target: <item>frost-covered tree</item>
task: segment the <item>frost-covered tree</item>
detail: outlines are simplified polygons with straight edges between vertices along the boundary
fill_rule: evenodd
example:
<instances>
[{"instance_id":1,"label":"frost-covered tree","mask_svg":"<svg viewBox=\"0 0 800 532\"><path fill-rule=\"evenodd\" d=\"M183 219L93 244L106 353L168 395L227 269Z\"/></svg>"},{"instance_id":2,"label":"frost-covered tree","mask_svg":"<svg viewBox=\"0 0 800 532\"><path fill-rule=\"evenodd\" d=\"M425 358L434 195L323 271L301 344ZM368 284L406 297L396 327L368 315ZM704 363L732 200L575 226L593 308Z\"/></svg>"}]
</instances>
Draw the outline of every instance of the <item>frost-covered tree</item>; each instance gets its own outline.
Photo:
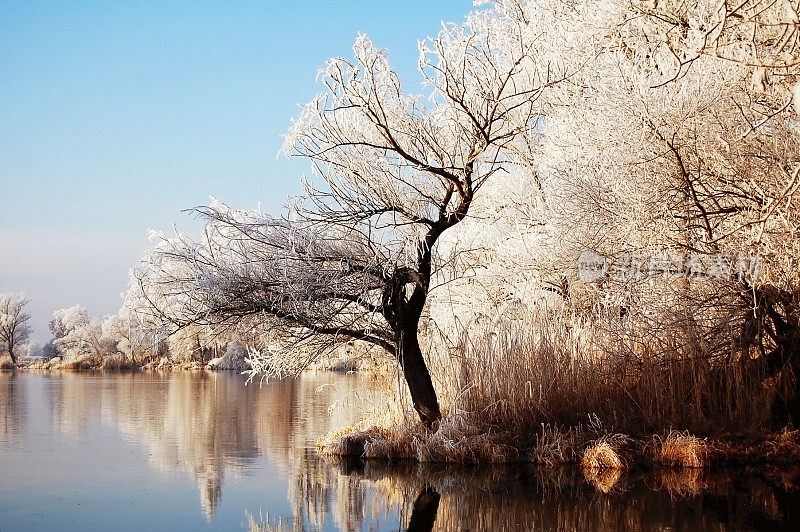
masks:
<instances>
[{"instance_id":1,"label":"frost-covered tree","mask_svg":"<svg viewBox=\"0 0 800 532\"><path fill-rule=\"evenodd\" d=\"M74 362L93 361L89 364L98 364L106 349L101 343L102 332L100 323L92 319L87 310L81 306L77 305L69 308L56 310L52 319L49 323L49 327L54 336L51 342L53 349L57 355L68 361Z\"/></svg>"},{"instance_id":2,"label":"frost-covered tree","mask_svg":"<svg viewBox=\"0 0 800 532\"><path fill-rule=\"evenodd\" d=\"M0 353L8 353L15 364L17 362L20 349L30 336L32 329L28 322L32 316L26 312L25 307L31 301L23 294L0 293Z\"/></svg>"},{"instance_id":3,"label":"frost-covered tree","mask_svg":"<svg viewBox=\"0 0 800 532\"><path fill-rule=\"evenodd\" d=\"M121 368L138 367L158 355L164 346L124 307L116 314L94 319L84 307L76 306L55 311L49 327L54 337L43 347L42 353L49 358L61 357L66 367L85 368Z\"/></svg>"},{"instance_id":4,"label":"frost-covered tree","mask_svg":"<svg viewBox=\"0 0 800 532\"><path fill-rule=\"evenodd\" d=\"M403 371L416 411L427 425L441 418L437 397L418 342L418 327L436 272L449 258L439 253L437 244L444 233L464 221L481 189L517 155L519 134L534 124L541 92L564 76L560 66L539 52L537 39L550 21L527 19L517 3L509 2L470 15L465 23L446 26L437 37L420 43L420 67L428 94L415 95L405 91L385 52L376 48L366 36L359 36L354 46L355 60L332 59L319 74L326 89L305 107L286 137L285 153L310 159L318 183L306 184L304 196L294 204L285 218L277 219L257 211L237 211L217 201L196 211L208 221L203 239L197 243L181 235L156 235L157 245L133 272L130 296L157 324L219 326L257 315L294 348L301 344L323 347L341 341L362 340L394 353ZM274 354L254 358L257 370L300 369L312 361L316 348L308 358L295 351L290 359Z\"/></svg>"},{"instance_id":5,"label":"frost-covered tree","mask_svg":"<svg viewBox=\"0 0 800 532\"><path fill-rule=\"evenodd\" d=\"M136 365L142 364L149 358L154 357L158 351L159 347L152 334L142 327L141 323L133 317L124 308L117 314L108 316L102 319L100 326L100 333L99 342L105 354L118 355Z\"/></svg>"},{"instance_id":6,"label":"frost-covered tree","mask_svg":"<svg viewBox=\"0 0 800 532\"><path fill-rule=\"evenodd\" d=\"M714 358L716 364L739 363L746 378L773 378L781 372L795 418L800 420L800 396L794 383L800 367L800 277L798 271L800 216L796 198L800 183L800 55L797 4L786 1L707 2L579 2L582 45L565 56L572 64L585 63L570 79L573 91L556 91L548 115L536 135L536 155L551 214L549 221L559 245L537 266L573 264L570 280L576 280L575 266L580 251L593 248L610 259L626 252L650 262L660 254L703 259L702 274L694 278L647 275L648 262L642 265L645 275L620 280L605 279L588 288L600 301L617 300L617 310L626 312L624 323L631 347L642 340L660 343L664 357ZM736 266L719 257L760 256L761 264L759 275L743 279L734 275ZM633 358L642 350L630 349Z\"/></svg>"},{"instance_id":7,"label":"frost-covered tree","mask_svg":"<svg viewBox=\"0 0 800 532\"><path fill-rule=\"evenodd\" d=\"M206 363L211 359L218 356L217 352L222 353L228 341L228 331L221 332L197 325L188 325L176 331L167 338L167 344L170 356L173 362L197 362Z\"/></svg>"}]
</instances>

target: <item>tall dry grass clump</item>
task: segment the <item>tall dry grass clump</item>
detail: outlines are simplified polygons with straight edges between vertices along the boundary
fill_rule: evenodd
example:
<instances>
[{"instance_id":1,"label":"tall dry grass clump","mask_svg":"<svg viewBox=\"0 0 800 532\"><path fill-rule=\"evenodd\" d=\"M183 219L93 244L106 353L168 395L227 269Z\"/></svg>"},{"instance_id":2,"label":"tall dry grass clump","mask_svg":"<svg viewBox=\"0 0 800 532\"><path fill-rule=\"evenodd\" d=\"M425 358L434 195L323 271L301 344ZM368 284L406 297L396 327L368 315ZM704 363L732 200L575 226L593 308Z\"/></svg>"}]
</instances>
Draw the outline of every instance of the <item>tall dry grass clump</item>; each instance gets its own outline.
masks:
<instances>
[{"instance_id":1,"label":"tall dry grass clump","mask_svg":"<svg viewBox=\"0 0 800 532\"><path fill-rule=\"evenodd\" d=\"M707 441L691 435L687 432L671 431L665 439L655 437L655 453L654 462L659 465L670 468L702 468L710 466L710 449Z\"/></svg>"},{"instance_id":2,"label":"tall dry grass clump","mask_svg":"<svg viewBox=\"0 0 800 532\"><path fill-rule=\"evenodd\" d=\"M625 465L621 458L614 448L608 442L600 442L595 445L586 449L581 462L581 467L585 469L592 470L617 469L624 469Z\"/></svg>"},{"instance_id":3,"label":"tall dry grass clump","mask_svg":"<svg viewBox=\"0 0 800 532\"><path fill-rule=\"evenodd\" d=\"M741 365L719 356L719 347L702 342L700 325L682 330L646 332L639 322L622 318L587 317L568 310L547 310L532 313L520 320L497 320L490 324L474 326L455 335L430 333L427 338L430 368L445 409L471 413L474 420L488 427L513 428L520 433L535 434L544 423L575 428L591 419L600 419L608 430L640 436L676 429L707 433L723 430L732 431L757 430L768 426L774 393L742 373Z\"/></svg>"},{"instance_id":4,"label":"tall dry grass clump","mask_svg":"<svg viewBox=\"0 0 800 532\"><path fill-rule=\"evenodd\" d=\"M771 438L768 438L757 452L759 454L767 458L776 461L789 461L795 459L800 455L800 429L791 429L786 427Z\"/></svg>"},{"instance_id":5,"label":"tall dry grass clump","mask_svg":"<svg viewBox=\"0 0 800 532\"><path fill-rule=\"evenodd\" d=\"M454 334L430 329L423 335L426 356L444 415L436 431L429 432L416 421L404 383L395 364L390 363L377 370L376 382L383 383L388 405L378 405L379 414L371 416L362 428L378 427L364 436L348 435L347 445L363 438L363 456L449 462L513 461L523 459L546 465L581 462L592 443L617 432L644 441L654 434L677 430L700 434L757 432L769 427L771 406L775 392L741 372L741 365L719 355L719 344L704 341L706 330L701 325L647 332L641 328L641 320L596 315L592 318L567 309L534 311L520 319L498 319L475 324ZM705 458L700 440L678 436L678 431L661 443L656 461L675 467L701 467ZM611 453L598 448L598 459ZM324 448L335 449L329 442Z\"/></svg>"},{"instance_id":6,"label":"tall dry grass clump","mask_svg":"<svg viewBox=\"0 0 800 532\"><path fill-rule=\"evenodd\" d=\"M466 463L506 463L520 460L520 449L510 443L508 433L483 432L483 426L468 416L462 414L446 416L435 431L429 431L421 423L409 421L394 425L379 426L363 424L330 433L317 443L318 450L325 456L354 456L371 459L384 459L389 460L408 459L420 462Z\"/></svg>"},{"instance_id":7,"label":"tall dry grass clump","mask_svg":"<svg viewBox=\"0 0 800 532\"><path fill-rule=\"evenodd\" d=\"M613 470L619 470L627 468L625 462L619 452L619 448L609 441L604 438L585 449L580 464L583 469L592 471Z\"/></svg>"},{"instance_id":8,"label":"tall dry grass clump","mask_svg":"<svg viewBox=\"0 0 800 532\"><path fill-rule=\"evenodd\" d=\"M561 465L579 463L583 456L583 452L591 437L582 425L563 429L557 426L548 424L542 424L541 428L535 435L527 457L531 463L549 468L557 467Z\"/></svg>"}]
</instances>

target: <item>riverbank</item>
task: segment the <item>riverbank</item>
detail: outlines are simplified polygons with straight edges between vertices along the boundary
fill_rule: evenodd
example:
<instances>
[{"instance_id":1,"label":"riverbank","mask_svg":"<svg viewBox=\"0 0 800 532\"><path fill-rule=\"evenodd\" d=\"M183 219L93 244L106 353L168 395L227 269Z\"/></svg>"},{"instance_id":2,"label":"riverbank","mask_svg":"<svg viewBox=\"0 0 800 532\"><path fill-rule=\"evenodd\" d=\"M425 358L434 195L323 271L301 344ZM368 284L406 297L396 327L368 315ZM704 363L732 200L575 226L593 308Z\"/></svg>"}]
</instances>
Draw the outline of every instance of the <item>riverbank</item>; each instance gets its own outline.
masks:
<instances>
[{"instance_id":1,"label":"riverbank","mask_svg":"<svg viewBox=\"0 0 800 532\"><path fill-rule=\"evenodd\" d=\"M26 369L45 370L145 370L186 370L190 371L211 370L225 370L243 372L251 370L246 349L237 342L237 348L220 350L221 356L205 357L198 358L186 355L157 357L153 356L135 357L123 355L119 353L103 354L94 353L90 354L48 357L38 356L26 357L14 363L9 355L0 356L0 370ZM309 365L308 370L338 372L343 373L368 371L376 364L365 350L355 348L348 344Z\"/></svg>"},{"instance_id":2,"label":"riverbank","mask_svg":"<svg viewBox=\"0 0 800 532\"><path fill-rule=\"evenodd\" d=\"M429 431L420 423L408 423L389 428L362 424L332 432L317 442L317 450L325 456L358 458L382 461L407 460L425 463L432 462L470 464L491 463L526 463L549 468L579 464L583 470L597 472L638 468L681 469L701 469L766 464L785 466L800 464L800 430L787 427L780 430L746 434L724 434L697 436L685 431L674 431L642 437L633 437L618 433L602 433L585 426L565 428L544 426L537 432L527 434L471 425L468 416L444 417L435 431Z\"/></svg>"},{"instance_id":3,"label":"riverbank","mask_svg":"<svg viewBox=\"0 0 800 532\"><path fill-rule=\"evenodd\" d=\"M572 313L557 312L498 322L456 336L428 335L423 348L443 416L430 432L418 419L399 370L389 365L378 369L374 378L383 385L386 401L360 423L329 434L319 442L318 450L328 456L355 456L368 459L463 463L529 463L550 467L581 463L588 470L611 471L643 466L673 469L699 469L761 463L800 464L800 440L797 387L790 366L769 367L766 354L736 345L734 333L709 337L709 344L698 342L700 326L665 330L658 336L621 317L617 331Z\"/></svg>"},{"instance_id":4,"label":"riverbank","mask_svg":"<svg viewBox=\"0 0 800 532\"><path fill-rule=\"evenodd\" d=\"M164 371L175 370L202 371L208 369L221 369L199 361L191 361L181 362L162 359L154 361L140 362L125 358L109 356L98 360L93 358L65 360L60 357L55 357L50 359L38 357L21 361L17 364L8 364L0 365L0 369L12 370L61 371Z\"/></svg>"},{"instance_id":5,"label":"riverbank","mask_svg":"<svg viewBox=\"0 0 800 532\"><path fill-rule=\"evenodd\" d=\"M101 359L88 358L73 360L65 360L59 357L50 358L32 357L15 364L7 357L0 357L0 370L78 371L230 371L241 373L250 370L250 364L245 360L227 360L223 357L213 358L206 362L196 360L182 361L171 360L167 357L141 362L122 357L108 356ZM347 373L364 371L358 360L336 358L309 366L309 371L328 371L340 373Z\"/></svg>"}]
</instances>

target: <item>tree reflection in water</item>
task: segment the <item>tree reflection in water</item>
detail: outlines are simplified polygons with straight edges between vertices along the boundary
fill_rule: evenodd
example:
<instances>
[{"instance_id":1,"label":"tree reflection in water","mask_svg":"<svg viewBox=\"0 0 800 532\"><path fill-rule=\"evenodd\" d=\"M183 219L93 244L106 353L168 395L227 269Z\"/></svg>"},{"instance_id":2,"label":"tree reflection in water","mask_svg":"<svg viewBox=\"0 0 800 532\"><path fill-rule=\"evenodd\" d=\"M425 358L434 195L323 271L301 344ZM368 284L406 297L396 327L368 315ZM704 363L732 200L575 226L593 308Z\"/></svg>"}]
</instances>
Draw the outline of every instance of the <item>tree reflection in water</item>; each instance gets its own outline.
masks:
<instances>
[{"instance_id":1,"label":"tree reflection in water","mask_svg":"<svg viewBox=\"0 0 800 532\"><path fill-rule=\"evenodd\" d=\"M25 405L21 397L22 391L20 387L21 383L14 372L10 371L0 371L0 442L5 441L18 441L20 432L22 429L25 413Z\"/></svg>"},{"instance_id":2,"label":"tree reflection in water","mask_svg":"<svg viewBox=\"0 0 800 532\"><path fill-rule=\"evenodd\" d=\"M203 510L209 520L213 518L223 492L225 475L246 475L257 457L267 455L288 470L309 451L318 435L326 433L335 424L348 424L352 419L330 415L328 407L342 397L351 395L361 388L356 377L331 376L336 380L336 386L328 386L331 375L306 375L301 378L245 386L242 376L222 373L129 373L96 375L64 372L52 374L48 380L51 415L56 432L71 440L77 440L86 432L91 420L101 419L104 424L112 426L126 439L144 447L153 468L167 475L177 472L188 473L197 483ZM1 405L16 405L19 401L0 401ZM7 394L13 393L14 386L3 386ZM7 424L16 419L9 414Z\"/></svg>"},{"instance_id":3,"label":"tree reflection in water","mask_svg":"<svg viewBox=\"0 0 800 532\"><path fill-rule=\"evenodd\" d=\"M588 478L577 468L542 469L517 466L467 467L453 465L365 462L348 460L332 463L318 457L308 457L305 468L295 471L292 482L305 488L296 491L291 499L295 512L293 519L280 519L274 522L251 520L251 530L317 530L324 526L319 509L332 500L335 525L339 530L362 530L366 523L382 521L395 512L401 525L411 530L710 530L722 527L736 529L796 529L800 520L800 469L751 468L730 472L712 472L696 470L643 472ZM312 507L318 511L313 517L309 512Z\"/></svg>"},{"instance_id":4,"label":"tree reflection in water","mask_svg":"<svg viewBox=\"0 0 800 532\"><path fill-rule=\"evenodd\" d=\"M468 467L440 464L394 463L354 460L332 461L319 457L313 447L314 440L332 429L350 423L359 410L352 404L360 397L369 404L359 377L309 373L298 380L272 381L266 386L244 386L240 376L217 374L121 374L87 375L67 373L48 376L50 409L54 428L67 438L77 438L90 420L98 420L146 450L152 467L166 475L187 475L197 483L203 513L211 521L225 493L225 479L259 471L256 462L264 457L280 466L288 480L287 498L292 512L277 519L268 512L277 507L285 508L285 501L265 500L262 507L248 508L252 530L316 530L333 527L344 531L392 527L415 530L513 530L642 529L793 528L800 524L800 470L757 468L728 473L693 470L634 473L604 472L594 476L573 468L541 470L526 466ZM16 376L0 375L0 421L5 440L22 426L25 413ZM350 398L344 408L329 412L328 406L344 397Z\"/></svg>"}]
</instances>

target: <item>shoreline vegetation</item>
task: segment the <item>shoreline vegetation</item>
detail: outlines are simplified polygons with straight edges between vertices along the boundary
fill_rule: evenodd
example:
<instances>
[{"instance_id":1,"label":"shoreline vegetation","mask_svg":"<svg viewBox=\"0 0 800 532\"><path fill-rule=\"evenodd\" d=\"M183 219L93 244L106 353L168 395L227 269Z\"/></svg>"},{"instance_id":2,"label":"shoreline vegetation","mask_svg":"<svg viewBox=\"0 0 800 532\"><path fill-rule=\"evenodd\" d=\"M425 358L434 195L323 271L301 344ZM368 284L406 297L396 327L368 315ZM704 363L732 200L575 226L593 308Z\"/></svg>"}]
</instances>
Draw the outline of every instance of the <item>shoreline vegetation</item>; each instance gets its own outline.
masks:
<instances>
[{"instance_id":1,"label":"shoreline vegetation","mask_svg":"<svg viewBox=\"0 0 800 532\"><path fill-rule=\"evenodd\" d=\"M373 426L365 428L351 427L333 432L317 443L317 452L332 460L357 458L368 461L388 462L405 461L421 463L448 463L469 465L492 464L527 464L546 469L555 469L566 466L578 466L590 480L637 470L711 470L768 464L781 467L796 466L800 460L800 430L787 427L775 432L766 431L760 434L732 434L698 437L686 432L671 431L667 434L636 438L621 434L596 433L581 427L562 428L545 426L524 438L501 433L490 437L463 437L459 441L447 440L447 430L442 434L429 432L421 425L389 429Z\"/></svg>"},{"instance_id":2,"label":"shoreline vegetation","mask_svg":"<svg viewBox=\"0 0 800 532\"><path fill-rule=\"evenodd\" d=\"M398 368L389 357L380 358L367 348L354 343L321 360L310 369L361 373L380 397L380 404L370 404L362 421L328 434L317 443L318 453L329 458L358 458L366 460L472 464L525 463L547 468L578 465L589 479L601 479L638 468L691 470L766 464L788 466L800 462L800 433L782 412L784 382L780 378L748 380L730 360L704 355L702 344L695 344L693 352L660 350L654 335L649 346L629 328L637 323L624 317L608 318L603 328L558 311L476 325L454 337L427 330L423 347L442 405L442 419L430 429L416 417ZM246 351L232 341L232 347L205 361L154 356L138 366L113 363L120 355L81 360L41 359L17 367L24 370L224 370L247 371ZM673 331L672 340L680 343L680 336ZM630 341L629 350L620 349Z\"/></svg>"},{"instance_id":3,"label":"shoreline vegetation","mask_svg":"<svg viewBox=\"0 0 800 532\"><path fill-rule=\"evenodd\" d=\"M0 371L5 370L75 371L80 372L125 371L228 371L239 373L245 373L251 371L251 366L245 356L236 357L224 354L204 360L187 358L173 359L168 356L157 358L150 358L143 362L117 354L100 357L85 356L76 358L56 356L51 358L35 355L24 358L14 363L9 356L0 356ZM309 366L308 371L327 371L345 373L368 371L358 358L351 358L335 356Z\"/></svg>"}]
</instances>

